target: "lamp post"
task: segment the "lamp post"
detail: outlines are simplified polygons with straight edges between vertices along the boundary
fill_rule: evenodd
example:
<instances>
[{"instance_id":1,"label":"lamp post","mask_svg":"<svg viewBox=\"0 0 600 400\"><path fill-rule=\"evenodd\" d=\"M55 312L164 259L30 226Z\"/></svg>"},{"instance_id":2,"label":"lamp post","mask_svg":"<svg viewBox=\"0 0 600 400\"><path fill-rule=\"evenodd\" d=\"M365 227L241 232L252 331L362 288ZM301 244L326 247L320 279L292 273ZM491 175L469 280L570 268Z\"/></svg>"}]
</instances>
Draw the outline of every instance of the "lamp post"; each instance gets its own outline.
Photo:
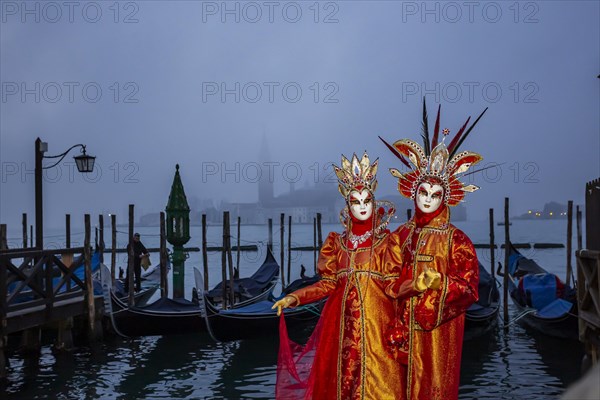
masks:
<instances>
[{"instance_id":1,"label":"lamp post","mask_svg":"<svg viewBox=\"0 0 600 400\"><path fill-rule=\"evenodd\" d=\"M64 152L60 154L52 156L45 156L44 153L48 151L48 146L47 142L43 142L38 137L35 142L35 202L36 236L36 246L39 250L43 250L43 217L42 184L42 170L52 168L60 163L73 148L80 147L83 154L74 157L78 171L82 173L88 173L93 171L95 157L86 154L86 146L82 144L77 144L72 146ZM43 166L42 162L44 158L51 159L58 159L54 164L47 166Z\"/></svg>"},{"instance_id":2,"label":"lamp post","mask_svg":"<svg viewBox=\"0 0 600 400\"><path fill-rule=\"evenodd\" d=\"M188 204L179 172L179 165L177 164L174 178L166 209L166 232L168 242L174 246L173 253L171 257L173 268L173 298L184 298L184 264L186 255L182 246L190 240L189 227L190 220L189 217L190 209Z\"/></svg>"}]
</instances>

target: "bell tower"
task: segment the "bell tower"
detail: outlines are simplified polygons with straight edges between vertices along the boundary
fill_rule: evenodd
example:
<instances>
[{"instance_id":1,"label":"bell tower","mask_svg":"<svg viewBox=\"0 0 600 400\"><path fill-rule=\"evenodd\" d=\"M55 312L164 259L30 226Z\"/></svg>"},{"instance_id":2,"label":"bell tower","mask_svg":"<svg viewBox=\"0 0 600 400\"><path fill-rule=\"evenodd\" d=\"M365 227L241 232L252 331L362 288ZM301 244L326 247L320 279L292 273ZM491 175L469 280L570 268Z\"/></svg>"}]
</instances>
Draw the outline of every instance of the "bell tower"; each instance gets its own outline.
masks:
<instances>
[{"instance_id":1,"label":"bell tower","mask_svg":"<svg viewBox=\"0 0 600 400\"><path fill-rule=\"evenodd\" d=\"M263 133L262 141L259 156L259 163L261 167L261 176L258 185L258 201L261 207L267 207L272 204L274 197L274 187L275 171L274 164L272 163L265 134Z\"/></svg>"}]
</instances>

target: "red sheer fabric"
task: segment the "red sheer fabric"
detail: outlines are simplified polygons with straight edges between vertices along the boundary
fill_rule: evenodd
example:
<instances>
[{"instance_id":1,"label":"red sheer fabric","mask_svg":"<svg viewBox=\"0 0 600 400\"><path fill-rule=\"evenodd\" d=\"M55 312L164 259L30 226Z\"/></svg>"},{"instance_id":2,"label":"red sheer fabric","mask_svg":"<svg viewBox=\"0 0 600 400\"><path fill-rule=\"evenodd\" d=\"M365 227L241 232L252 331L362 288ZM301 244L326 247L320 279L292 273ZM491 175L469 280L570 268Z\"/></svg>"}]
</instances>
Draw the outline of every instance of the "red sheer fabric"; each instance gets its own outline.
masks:
<instances>
[{"instance_id":1,"label":"red sheer fabric","mask_svg":"<svg viewBox=\"0 0 600 400\"><path fill-rule=\"evenodd\" d=\"M311 336L305 345L301 345L289 339L287 328L283 312L280 318L279 328L280 340L277 370L276 393L276 399L294 400L307 399L312 398L312 388L315 386L310 374L322 325L322 320L320 319Z\"/></svg>"}]
</instances>

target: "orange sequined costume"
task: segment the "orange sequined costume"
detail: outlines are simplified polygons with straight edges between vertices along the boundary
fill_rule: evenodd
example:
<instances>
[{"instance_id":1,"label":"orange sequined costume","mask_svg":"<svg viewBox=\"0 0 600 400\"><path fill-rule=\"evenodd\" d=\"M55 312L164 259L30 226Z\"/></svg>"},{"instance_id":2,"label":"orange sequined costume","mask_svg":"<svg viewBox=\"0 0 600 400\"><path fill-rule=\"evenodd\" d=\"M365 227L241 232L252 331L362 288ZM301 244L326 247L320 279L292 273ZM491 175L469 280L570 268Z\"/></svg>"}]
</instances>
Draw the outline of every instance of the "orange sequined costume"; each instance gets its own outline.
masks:
<instances>
[{"instance_id":1,"label":"orange sequined costume","mask_svg":"<svg viewBox=\"0 0 600 400\"><path fill-rule=\"evenodd\" d=\"M432 139L430 140L427 110L424 97L422 131L423 147L409 139L398 140L391 145L383 141L408 170L389 169L392 175L398 178L398 190L402 195L415 201L415 217L391 235L390 242L394 243L393 252L399 251L404 265L398 269L399 278L387 288L387 294L400 300L399 317L392 335L400 360L407 363L406 398L410 400L457 400L460 372L460 362L464 329L464 315L468 307L478 299L478 262L474 247L467 236L449 223L449 208L462 202L466 194L478 190L478 186L465 184L459 179L472 172L466 172L482 160L481 155L470 151L459 151L461 145L487 110L483 111L467 130L470 116L446 147L445 140L451 131L445 128L440 142L440 106L438 110Z\"/></svg>"},{"instance_id":2,"label":"orange sequined costume","mask_svg":"<svg viewBox=\"0 0 600 400\"><path fill-rule=\"evenodd\" d=\"M402 399L404 392L402 376L406 373L405 367L390 357L385 348L384 332L394 317L394 303L385 292L385 288L394 279L399 277L390 271L392 266L401 264L399 260L391 260L387 252L390 236L386 230L372 245L360 246L355 250L348 249L343 237L337 233L330 233L322 247L318 263L318 271L322 278L318 283L292 293L301 305L329 296L321 316L318 335L319 339L311 372L311 387L307 388L305 398L324 399Z\"/></svg>"},{"instance_id":3,"label":"orange sequined costume","mask_svg":"<svg viewBox=\"0 0 600 400\"><path fill-rule=\"evenodd\" d=\"M464 329L464 314L469 306L478 299L478 262L474 247L468 237L461 231L449 223L449 210L445 206L441 213L423 226L419 226L414 218L390 235L390 241L395 243L396 249L400 249L405 266L397 272L402 275L398 282L418 276L425 266L432 268L442 274L442 286L439 290L426 289L422 294L413 290L400 294L399 285L389 285L388 294L393 297L398 297L401 305L399 316L401 325L407 329L409 339L406 344L408 355L408 370L405 398L424 400L449 400L458 398L461 354Z\"/></svg>"}]
</instances>

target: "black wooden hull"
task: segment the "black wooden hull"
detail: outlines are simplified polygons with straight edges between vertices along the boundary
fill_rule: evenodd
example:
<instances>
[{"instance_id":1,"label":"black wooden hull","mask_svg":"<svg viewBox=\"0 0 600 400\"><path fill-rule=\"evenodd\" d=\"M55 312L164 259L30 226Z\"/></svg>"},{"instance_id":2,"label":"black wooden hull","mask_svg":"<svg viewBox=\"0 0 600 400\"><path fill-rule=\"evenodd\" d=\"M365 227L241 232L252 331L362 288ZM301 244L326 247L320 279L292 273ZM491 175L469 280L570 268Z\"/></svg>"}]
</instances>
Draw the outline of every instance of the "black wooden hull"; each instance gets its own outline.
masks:
<instances>
[{"instance_id":1,"label":"black wooden hull","mask_svg":"<svg viewBox=\"0 0 600 400\"><path fill-rule=\"evenodd\" d=\"M262 337L277 337L279 332L279 316L277 316L276 310L271 310L270 307L275 302L271 301L265 302L263 310L253 312L249 312L245 309L228 310L224 312L217 309L209 301L205 301L207 312L207 321L210 333L215 340L224 342ZM319 318L323 302L316 302L311 305L285 310L285 318L289 331L295 331L306 330L314 328Z\"/></svg>"},{"instance_id":2,"label":"black wooden hull","mask_svg":"<svg viewBox=\"0 0 600 400\"><path fill-rule=\"evenodd\" d=\"M470 340L484 335L496 328L498 325L499 302L496 302L491 305L480 310L466 312L465 325L464 340Z\"/></svg>"},{"instance_id":3,"label":"black wooden hull","mask_svg":"<svg viewBox=\"0 0 600 400\"><path fill-rule=\"evenodd\" d=\"M170 303L163 303L160 310L147 307L135 307L129 308L126 303L112 296L113 320L116 329L119 334L132 337L139 336L146 336L167 335L206 332L206 327L202 312L200 305L190 302L184 300L180 301L174 301L170 299L164 299ZM155 305L157 303L153 303L150 307Z\"/></svg>"},{"instance_id":4,"label":"black wooden hull","mask_svg":"<svg viewBox=\"0 0 600 400\"><path fill-rule=\"evenodd\" d=\"M479 297L478 301L474 304L466 311L465 324L464 340L470 340L474 338L482 336L491 331L497 327L497 322L500 302L500 298L497 280L479 262L479 274L478 293Z\"/></svg>"},{"instance_id":5,"label":"black wooden hull","mask_svg":"<svg viewBox=\"0 0 600 400\"><path fill-rule=\"evenodd\" d=\"M518 311L519 316L517 322L521 325L552 337L575 340L578 340L578 324L577 305L575 304L570 312L555 318L544 318L539 316L536 310L521 303L519 301L515 295L515 285L509 281L509 290L512 301Z\"/></svg>"}]
</instances>

